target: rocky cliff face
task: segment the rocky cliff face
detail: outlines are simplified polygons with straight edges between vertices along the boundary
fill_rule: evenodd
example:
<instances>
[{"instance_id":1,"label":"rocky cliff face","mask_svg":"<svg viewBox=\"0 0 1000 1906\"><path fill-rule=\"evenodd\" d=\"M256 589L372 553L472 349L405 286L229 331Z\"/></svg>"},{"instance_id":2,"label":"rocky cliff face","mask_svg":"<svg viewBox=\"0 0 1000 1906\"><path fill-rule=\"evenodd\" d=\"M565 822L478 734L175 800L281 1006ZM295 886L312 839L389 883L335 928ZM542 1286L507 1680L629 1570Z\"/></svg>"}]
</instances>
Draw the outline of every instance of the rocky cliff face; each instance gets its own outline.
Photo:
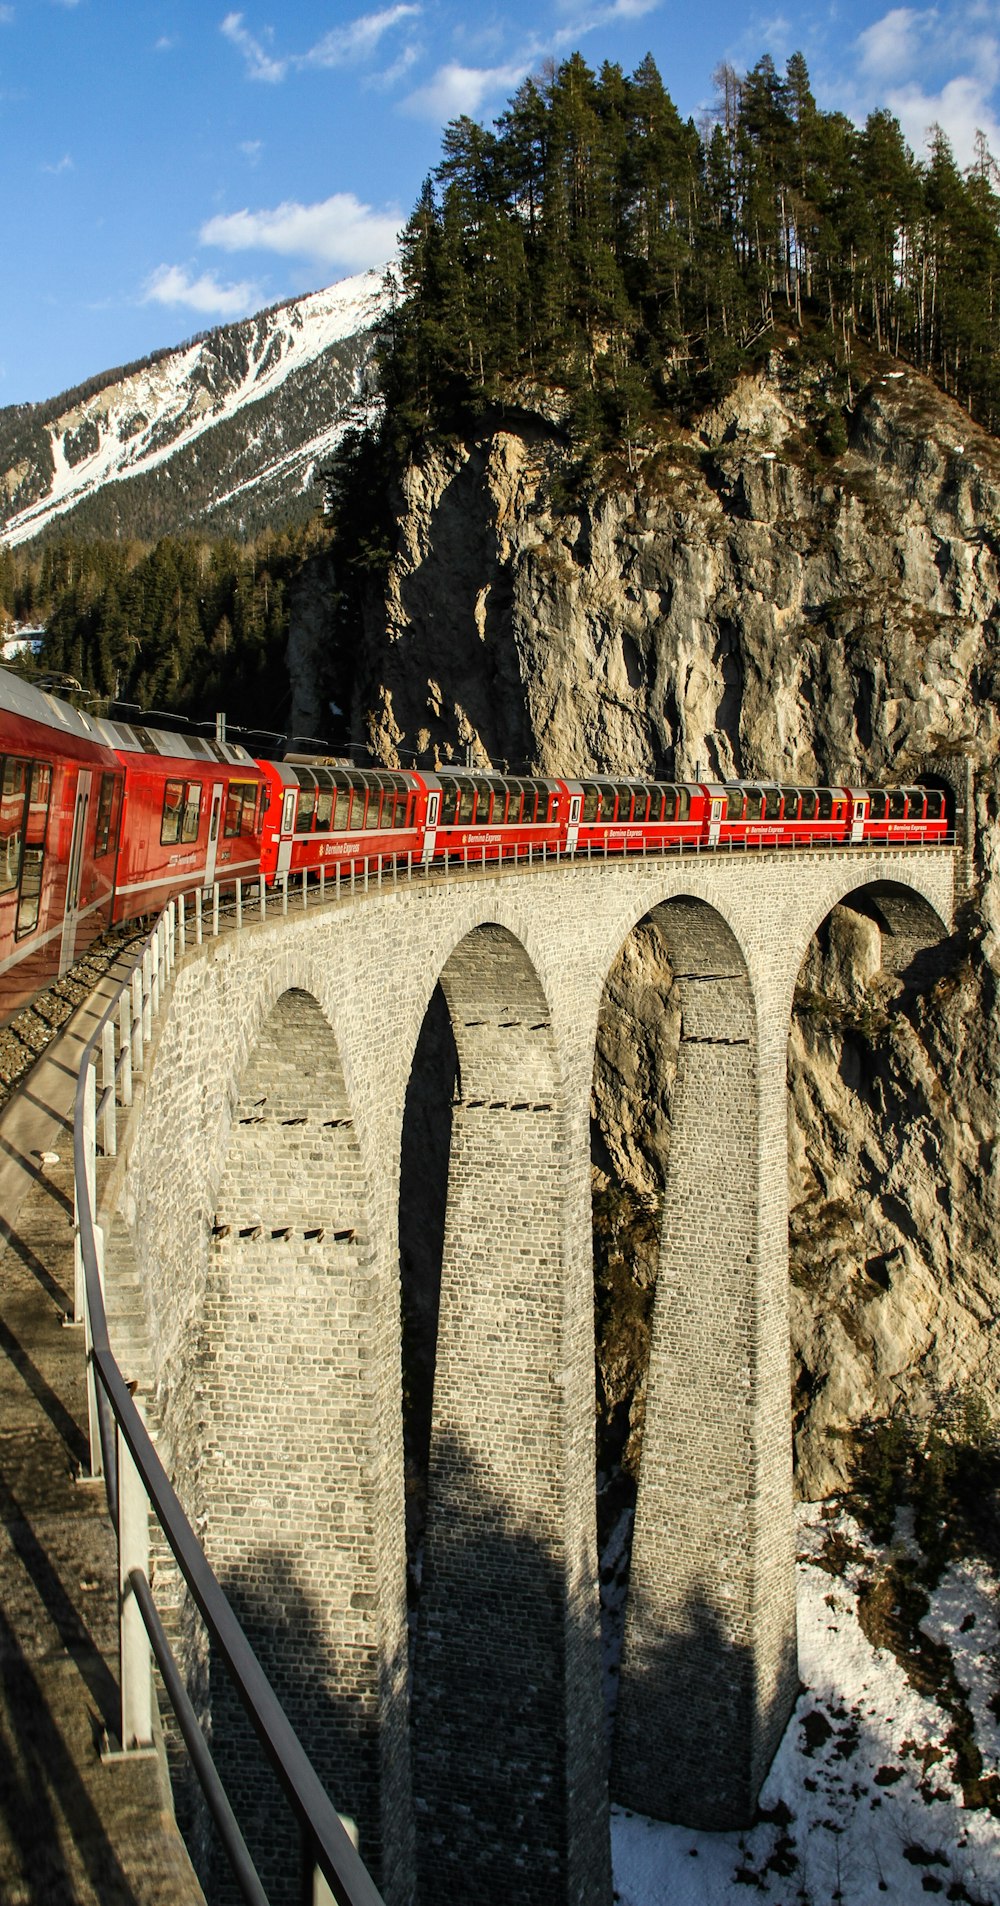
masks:
<instances>
[{"instance_id":1,"label":"rocky cliff face","mask_svg":"<svg viewBox=\"0 0 1000 1906\"><path fill-rule=\"evenodd\" d=\"M806 1494L823 1494L848 1476L852 1428L904 1404L919 1415L956 1407L974 1390L995 1398L998 1367L989 1332L1000 1294L996 1197L1000 939L1000 768L998 762L1000 446L915 373L881 362L852 397L846 451L824 457L816 418L831 415L821 375L792 347L656 452L611 475L596 501L577 502L558 432L541 418L490 429L462 446L427 453L407 469L397 501L397 544L384 589L372 592L356 661L355 727L383 760L472 758L485 764L691 777L756 775L803 782L894 781L973 766L975 792L975 885L959 937L919 988L883 974L878 922L840 908L807 958L789 1050L793 1361L799 1479ZM662 954L647 931L626 948L609 991L595 1077L595 1178L606 1222L599 1250L608 1287L631 1283L627 1342L608 1335L603 1352L607 1407L627 1456L641 1422L641 1351L651 1255L635 1210L655 1204L669 1144L670 1053L677 1034Z\"/></svg>"}]
</instances>

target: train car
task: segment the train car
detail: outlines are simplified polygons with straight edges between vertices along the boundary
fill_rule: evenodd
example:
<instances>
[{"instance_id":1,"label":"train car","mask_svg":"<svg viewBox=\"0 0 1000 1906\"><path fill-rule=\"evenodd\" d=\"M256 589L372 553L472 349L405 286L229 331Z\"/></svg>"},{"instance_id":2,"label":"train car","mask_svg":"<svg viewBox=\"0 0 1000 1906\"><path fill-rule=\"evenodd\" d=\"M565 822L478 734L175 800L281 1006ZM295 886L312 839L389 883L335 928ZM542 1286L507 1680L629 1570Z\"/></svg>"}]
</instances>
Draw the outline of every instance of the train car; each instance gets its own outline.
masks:
<instances>
[{"instance_id":1,"label":"train car","mask_svg":"<svg viewBox=\"0 0 1000 1906\"><path fill-rule=\"evenodd\" d=\"M261 846L261 870L266 882L310 872L344 870L386 857L419 860L422 855L427 803L427 786L420 776L392 770L361 769L323 757L290 756L281 762L258 762L266 787L268 802Z\"/></svg>"},{"instance_id":2,"label":"train car","mask_svg":"<svg viewBox=\"0 0 1000 1906\"><path fill-rule=\"evenodd\" d=\"M116 922L159 910L179 889L209 888L216 881L259 878L266 779L259 764L240 745L160 730L103 718L92 724L115 753L125 775L121 834L112 917Z\"/></svg>"},{"instance_id":3,"label":"train car","mask_svg":"<svg viewBox=\"0 0 1000 1906\"><path fill-rule=\"evenodd\" d=\"M0 669L0 1023L5 1023L34 993L60 976L111 921L124 775L119 760L90 717Z\"/></svg>"},{"instance_id":4,"label":"train car","mask_svg":"<svg viewBox=\"0 0 1000 1906\"><path fill-rule=\"evenodd\" d=\"M855 800L863 806L862 838L869 841L902 844L943 844L948 839L949 825L946 796L942 790L914 786L888 789L869 789L849 790Z\"/></svg>"},{"instance_id":5,"label":"train car","mask_svg":"<svg viewBox=\"0 0 1000 1906\"><path fill-rule=\"evenodd\" d=\"M852 801L850 791L842 787L811 788L754 782L706 784L708 808L705 844L711 847L823 846L837 844L851 838L862 839L861 833L854 831L861 819L860 804Z\"/></svg>"},{"instance_id":6,"label":"train car","mask_svg":"<svg viewBox=\"0 0 1000 1906\"><path fill-rule=\"evenodd\" d=\"M705 788L696 784L682 784L601 776L566 782L570 803L571 846L578 852L593 855L630 853L696 846L704 840L707 824L708 805ZM575 836L572 832L574 807L576 812Z\"/></svg>"},{"instance_id":7,"label":"train car","mask_svg":"<svg viewBox=\"0 0 1000 1906\"><path fill-rule=\"evenodd\" d=\"M552 778L508 776L469 770L430 772L422 769L419 774L428 791L423 858L448 858L473 864L502 859L524 860L566 846L570 819L570 799L566 782Z\"/></svg>"}]
</instances>

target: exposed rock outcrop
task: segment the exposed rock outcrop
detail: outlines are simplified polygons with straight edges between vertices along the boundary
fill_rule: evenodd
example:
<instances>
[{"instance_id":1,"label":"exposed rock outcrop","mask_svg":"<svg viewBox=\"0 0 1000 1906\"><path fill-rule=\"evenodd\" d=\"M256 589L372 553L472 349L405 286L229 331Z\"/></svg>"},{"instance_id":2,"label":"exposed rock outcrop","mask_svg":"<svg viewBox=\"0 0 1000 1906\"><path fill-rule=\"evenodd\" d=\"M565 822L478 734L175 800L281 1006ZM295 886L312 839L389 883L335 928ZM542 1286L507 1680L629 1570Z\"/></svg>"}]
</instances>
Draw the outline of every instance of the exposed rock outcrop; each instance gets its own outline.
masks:
<instances>
[{"instance_id":1,"label":"exposed rock outcrop","mask_svg":"<svg viewBox=\"0 0 1000 1906\"><path fill-rule=\"evenodd\" d=\"M754 775L807 782L897 781L936 771L953 779L969 760L976 786L974 891L946 969L914 985L884 972L878 922L840 908L806 961L789 1049L794 1378L799 1474L805 1493L821 1494L846 1478L853 1427L900 1405L927 1414L972 1386L995 1398L998 1366L989 1331L999 1300L995 1082L1000 1046L994 975L1000 968L1000 756L996 701L1000 670L1000 447L919 375L881 360L854 395L846 454L827 460L817 450L816 416L830 409L826 375L792 344L687 431L678 427L631 472L622 467L592 501L574 497L568 454L554 428L539 416L424 455L407 469L397 501L397 544L384 586L371 594L355 672L355 729L385 761L465 759L541 770L590 769L675 776ZM669 1056L676 1029L662 957L645 932L627 948L610 990L595 1079L596 1183L655 1203L669 1140ZM615 1408L629 1408L617 1347L609 1342L605 1374ZM649 1282L642 1247L634 1255L636 1289Z\"/></svg>"}]
</instances>

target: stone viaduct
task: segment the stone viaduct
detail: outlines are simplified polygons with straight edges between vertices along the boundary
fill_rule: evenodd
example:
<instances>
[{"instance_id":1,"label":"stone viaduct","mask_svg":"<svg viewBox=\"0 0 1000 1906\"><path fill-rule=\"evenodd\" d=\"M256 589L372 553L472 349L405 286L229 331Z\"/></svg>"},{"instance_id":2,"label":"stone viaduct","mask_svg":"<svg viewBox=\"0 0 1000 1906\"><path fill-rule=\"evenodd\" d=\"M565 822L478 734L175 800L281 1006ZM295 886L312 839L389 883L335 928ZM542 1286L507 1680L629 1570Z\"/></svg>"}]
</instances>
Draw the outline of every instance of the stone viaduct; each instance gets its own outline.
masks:
<instances>
[{"instance_id":1,"label":"stone viaduct","mask_svg":"<svg viewBox=\"0 0 1000 1906\"><path fill-rule=\"evenodd\" d=\"M883 962L900 970L951 927L955 869L951 852L870 850L596 862L416 881L248 927L182 958L146 1081L108 1192L110 1311L118 1266L141 1266L141 1302L119 1359L143 1368L142 1397L183 1502L336 1804L358 1820L361 1849L391 1906L440 1900L610 1906L608 1757L600 1691L594 1461L594 1350L589 1118L598 1013L609 970L632 929L655 912L681 992L682 1023L611 1795L642 1812L714 1828L746 1823L796 1694L787 1270L786 1051L793 987L810 938L834 905L854 893L883 926ZM418 1040L437 984L447 1001L458 1059L453 1101L439 1109L450 1138L422 1585L408 1666L398 1217L403 1107ZM265 1846L274 1831L266 1792L187 1619L187 1659L230 1784L256 1794Z\"/></svg>"}]
</instances>

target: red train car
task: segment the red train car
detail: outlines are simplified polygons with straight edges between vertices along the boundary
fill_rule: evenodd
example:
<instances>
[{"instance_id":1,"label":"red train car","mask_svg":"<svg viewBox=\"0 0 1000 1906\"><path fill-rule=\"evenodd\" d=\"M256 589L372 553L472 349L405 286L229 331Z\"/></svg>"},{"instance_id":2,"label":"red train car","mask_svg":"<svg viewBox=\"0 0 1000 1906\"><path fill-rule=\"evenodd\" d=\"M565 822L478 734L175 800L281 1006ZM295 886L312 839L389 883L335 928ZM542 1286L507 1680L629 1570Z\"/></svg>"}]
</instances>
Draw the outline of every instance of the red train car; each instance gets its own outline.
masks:
<instances>
[{"instance_id":1,"label":"red train car","mask_svg":"<svg viewBox=\"0 0 1000 1906\"><path fill-rule=\"evenodd\" d=\"M42 987L59 977L111 920L123 779L121 764L91 718L0 669L0 1023Z\"/></svg>"},{"instance_id":2,"label":"red train car","mask_svg":"<svg viewBox=\"0 0 1000 1906\"><path fill-rule=\"evenodd\" d=\"M578 852L596 855L657 851L701 844L705 836L707 811L706 790L698 784L674 783L602 776L567 782L571 834L567 844ZM575 839L572 833L574 809L577 817Z\"/></svg>"},{"instance_id":3,"label":"red train car","mask_svg":"<svg viewBox=\"0 0 1000 1906\"><path fill-rule=\"evenodd\" d=\"M421 858L427 810L427 788L421 776L388 770L361 769L318 757L290 757L283 761L257 763L266 786L267 807L261 842L261 871L268 885L283 876L358 866L379 856Z\"/></svg>"},{"instance_id":4,"label":"red train car","mask_svg":"<svg viewBox=\"0 0 1000 1906\"><path fill-rule=\"evenodd\" d=\"M470 771L432 773L422 770L419 775L428 790L423 855L425 859L451 858L472 863L502 859L525 860L566 845L571 803L566 782L551 778L510 776Z\"/></svg>"},{"instance_id":5,"label":"red train car","mask_svg":"<svg viewBox=\"0 0 1000 1906\"><path fill-rule=\"evenodd\" d=\"M253 880L259 876L266 783L261 767L240 745L105 719L92 723L115 753L124 771L125 786L113 914L116 922L159 910L175 892L237 878Z\"/></svg>"}]
</instances>

